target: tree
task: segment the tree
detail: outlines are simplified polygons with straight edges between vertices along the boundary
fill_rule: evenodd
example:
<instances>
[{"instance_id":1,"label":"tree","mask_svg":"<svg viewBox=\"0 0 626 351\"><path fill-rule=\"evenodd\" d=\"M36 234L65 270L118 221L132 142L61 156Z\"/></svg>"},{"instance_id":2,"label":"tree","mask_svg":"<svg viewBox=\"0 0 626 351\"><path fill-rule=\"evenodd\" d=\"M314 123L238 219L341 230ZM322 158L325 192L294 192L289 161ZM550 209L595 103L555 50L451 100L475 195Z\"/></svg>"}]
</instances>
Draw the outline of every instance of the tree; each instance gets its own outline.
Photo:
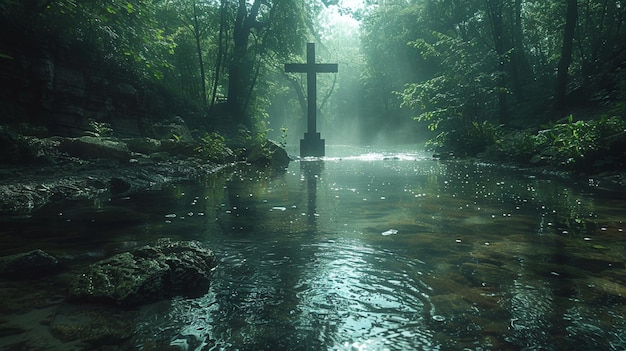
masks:
<instances>
[{"instance_id":1,"label":"tree","mask_svg":"<svg viewBox=\"0 0 626 351\"><path fill-rule=\"evenodd\" d=\"M307 13L305 4L288 0L275 0L271 1L255 0L250 4L245 0L238 0L232 30L233 45L231 53L228 74L228 105L231 118L230 125L242 125L252 130L256 129L250 108L257 106L252 100L256 97L254 93L259 77L265 67L284 62L292 54L300 51L303 42L306 37L306 24L305 17Z\"/></svg>"},{"instance_id":2,"label":"tree","mask_svg":"<svg viewBox=\"0 0 626 351\"><path fill-rule=\"evenodd\" d=\"M485 0L486 13L489 20L493 45L493 49L498 58L498 69L500 72L499 76L497 93L498 103L498 120L503 123L507 122L508 115L506 79L504 72L509 66L509 72L514 70L511 66L509 56L512 50L511 41L507 36L507 31L505 31L505 11L508 7L508 2L497 0Z\"/></svg>"},{"instance_id":3,"label":"tree","mask_svg":"<svg viewBox=\"0 0 626 351\"><path fill-rule=\"evenodd\" d=\"M242 123L248 127L252 126L245 116L247 101L244 101L246 89L251 83L252 75L253 58L249 54L249 39L253 35L252 30L256 31L257 36L265 25L257 20L261 8L262 0L255 0L249 10L245 0L238 0L238 5L235 20L233 26L233 42L234 46L229 71L228 94L228 101L229 107L235 119L235 124Z\"/></svg>"},{"instance_id":4,"label":"tree","mask_svg":"<svg viewBox=\"0 0 626 351\"><path fill-rule=\"evenodd\" d=\"M573 44L578 16L578 4L577 0L566 0L567 10L566 8L565 25L563 35L563 40L560 58L557 69L557 74L555 83L554 102L554 108L555 112L558 116L562 116L565 114L566 104L566 99L568 79L568 72L572 59Z\"/></svg>"},{"instance_id":5,"label":"tree","mask_svg":"<svg viewBox=\"0 0 626 351\"><path fill-rule=\"evenodd\" d=\"M227 4L227 0L220 0L220 8L219 12L220 14L217 49L215 65L214 72L214 77L209 111L212 111L214 107L216 100L218 87L220 82L220 78L223 64L226 54L225 32L226 30Z\"/></svg>"},{"instance_id":6,"label":"tree","mask_svg":"<svg viewBox=\"0 0 626 351\"><path fill-rule=\"evenodd\" d=\"M192 99L204 110L208 112L208 91L207 87L210 83L206 73L212 58L212 49L215 45L214 34L218 29L219 23L219 13L214 3L210 1L190 0L169 0L159 6L158 18L161 24L174 38L176 45L173 58L173 65L176 69L175 74L167 77L168 83L178 87L182 95Z\"/></svg>"},{"instance_id":7,"label":"tree","mask_svg":"<svg viewBox=\"0 0 626 351\"><path fill-rule=\"evenodd\" d=\"M201 96L203 107L207 108L207 101L206 78L202 50L201 42L202 34L202 27L200 26L198 4L196 0L192 0L192 16L193 35L195 40L196 46L196 50L199 64L201 88L202 96Z\"/></svg>"}]
</instances>

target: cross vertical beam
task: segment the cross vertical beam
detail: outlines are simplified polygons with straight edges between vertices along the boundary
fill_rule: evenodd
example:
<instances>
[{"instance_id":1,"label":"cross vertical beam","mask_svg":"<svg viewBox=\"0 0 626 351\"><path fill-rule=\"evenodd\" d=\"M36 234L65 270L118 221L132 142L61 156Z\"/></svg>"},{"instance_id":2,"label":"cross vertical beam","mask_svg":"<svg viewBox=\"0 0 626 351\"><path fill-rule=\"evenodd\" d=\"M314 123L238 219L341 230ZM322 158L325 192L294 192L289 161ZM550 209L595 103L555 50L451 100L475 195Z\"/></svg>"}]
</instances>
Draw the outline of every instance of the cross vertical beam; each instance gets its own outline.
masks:
<instances>
[{"instance_id":1,"label":"cross vertical beam","mask_svg":"<svg viewBox=\"0 0 626 351\"><path fill-rule=\"evenodd\" d=\"M307 43L307 61L306 65L307 79L307 98L308 102L307 109L307 114L308 120L307 127L307 131L312 134L317 132L316 128L317 114L316 101L317 103L316 92L316 88L315 51L315 43Z\"/></svg>"},{"instance_id":2,"label":"cross vertical beam","mask_svg":"<svg viewBox=\"0 0 626 351\"><path fill-rule=\"evenodd\" d=\"M324 139L321 139L316 127L317 122L316 91L316 73L333 73L338 72L338 64L321 64L315 63L315 43L307 43L307 60L306 64L300 64L296 63L290 64L285 64L285 72L307 73L307 130L300 144L300 152L302 157L310 156L323 157L325 153Z\"/></svg>"}]
</instances>

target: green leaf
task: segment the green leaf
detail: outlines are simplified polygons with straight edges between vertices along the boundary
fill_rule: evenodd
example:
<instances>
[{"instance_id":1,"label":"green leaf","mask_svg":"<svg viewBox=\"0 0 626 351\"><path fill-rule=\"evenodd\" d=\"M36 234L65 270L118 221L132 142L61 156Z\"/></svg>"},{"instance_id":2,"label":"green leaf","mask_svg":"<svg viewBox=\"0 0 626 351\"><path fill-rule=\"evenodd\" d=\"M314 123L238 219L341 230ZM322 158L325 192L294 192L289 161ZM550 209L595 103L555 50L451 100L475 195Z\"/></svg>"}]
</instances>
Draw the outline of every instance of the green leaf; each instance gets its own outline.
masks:
<instances>
[{"instance_id":1,"label":"green leaf","mask_svg":"<svg viewBox=\"0 0 626 351\"><path fill-rule=\"evenodd\" d=\"M129 2L127 2L126 9L128 14L130 14L134 12L135 11L134 8L133 4Z\"/></svg>"}]
</instances>

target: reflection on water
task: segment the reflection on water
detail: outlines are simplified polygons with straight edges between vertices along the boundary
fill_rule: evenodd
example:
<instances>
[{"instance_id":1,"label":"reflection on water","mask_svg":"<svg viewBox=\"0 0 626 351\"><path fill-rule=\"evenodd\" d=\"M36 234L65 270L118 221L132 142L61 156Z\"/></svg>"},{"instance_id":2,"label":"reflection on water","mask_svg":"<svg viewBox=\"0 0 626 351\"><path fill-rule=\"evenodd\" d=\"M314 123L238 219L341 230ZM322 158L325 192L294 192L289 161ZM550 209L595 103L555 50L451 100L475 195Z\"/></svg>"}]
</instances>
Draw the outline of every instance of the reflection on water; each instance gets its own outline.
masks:
<instances>
[{"instance_id":1,"label":"reflection on water","mask_svg":"<svg viewBox=\"0 0 626 351\"><path fill-rule=\"evenodd\" d=\"M136 349L239 350L625 350L626 272L624 261L626 239L622 231L626 213L624 193L604 191L594 182L581 186L497 166L470 162L439 162L411 152L380 152L365 150L339 155L339 149L330 148L326 159L293 162L285 173L273 174L246 168L213 177L202 184L179 185L122 199L103 199L62 209L44 209L28 223L11 223L1 249L11 253L19 247L34 246L33 239L45 249L73 257L78 265L166 236L204 241L221 259L209 292L202 298L166 301L142 308L136 321L136 335L125 344Z\"/></svg>"}]
</instances>

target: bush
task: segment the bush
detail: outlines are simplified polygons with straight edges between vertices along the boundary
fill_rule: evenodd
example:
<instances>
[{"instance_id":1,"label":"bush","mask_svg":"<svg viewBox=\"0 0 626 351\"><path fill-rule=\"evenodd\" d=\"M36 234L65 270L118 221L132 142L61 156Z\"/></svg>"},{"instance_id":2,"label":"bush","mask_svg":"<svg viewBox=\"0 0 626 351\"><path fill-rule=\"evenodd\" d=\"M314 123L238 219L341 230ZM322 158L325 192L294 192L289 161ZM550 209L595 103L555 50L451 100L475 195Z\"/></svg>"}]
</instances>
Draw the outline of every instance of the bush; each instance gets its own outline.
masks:
<instances>
[{"instance_id":1,"label":"bush","mask_svg":"<svg viewBox=\"0 0 626 351\"><path fill-rule=\"evenodd\" d=\"M609 117L603 116L597 119L575 121L571 115L562 123L557 123L547 127L535 133L527 131L512 131L501 135L490 150L491 154L518 163L544 164L557 165L572 169L582 169L592 166L600 159L610 156L623 156L622 146L626 143L626 121L618 117Z\"/></svg>"},{"instance_id":2,"label":"bush","mask_svg":"<svg viewBox=\"0 0 626 351\"><path fill-rule=\"evenodd\" d=\"M199 146L195 149L200 155L202 157L212 162L220 163L225 162L230 162L234 161L234 155L232 151L226 146L225 139L223 136L216 132L207 133L200 139Z\"/></svg>"},{"instance_id":3,"label":"bush","mask_svg":"<svg viewBox=\"0 0 626 351\"><path fill-rule=\"evenodd\" d=\"M426 146L441 152L450 152L460 156L474 156L486 150L487 147L494 144L498 139L501 132L501 128L489 122L485 121L481 123L473 122L464 128L458 128L450 131L440 132L437 136L426 143Z\"/></svg>"}]
</instances>

